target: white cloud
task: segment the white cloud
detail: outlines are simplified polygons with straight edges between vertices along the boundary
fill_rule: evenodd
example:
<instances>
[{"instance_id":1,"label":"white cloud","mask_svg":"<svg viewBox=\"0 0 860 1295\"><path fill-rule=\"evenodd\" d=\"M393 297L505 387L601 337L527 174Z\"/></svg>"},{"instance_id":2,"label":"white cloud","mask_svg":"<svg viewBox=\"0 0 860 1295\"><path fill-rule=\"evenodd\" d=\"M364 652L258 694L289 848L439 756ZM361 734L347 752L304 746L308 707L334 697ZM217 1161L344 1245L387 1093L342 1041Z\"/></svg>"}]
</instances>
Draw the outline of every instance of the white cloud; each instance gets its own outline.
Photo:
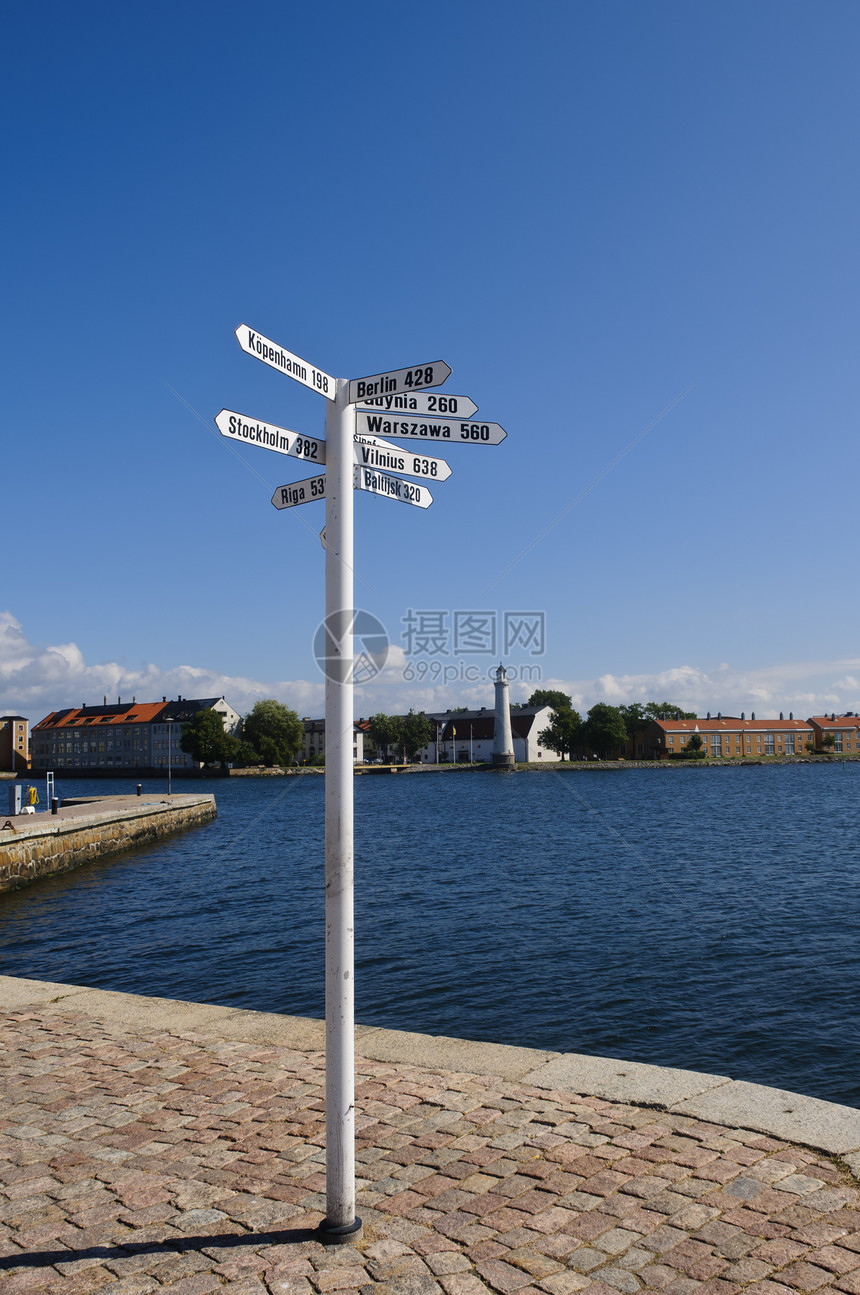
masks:
<instances>
[{"instance_id":1,"label":"white cloud","mask_svg":"<svg viewBox=\"0 0 860 1295\"><path fill-rule=\"evenodd\" d=\"M65 707L100 703L105 695L112 702L118 695L127 700L156 701L163 696L223 696L243 714L262 698L276 697L303 714L322 714L324 702L324 682L302 680L265 682L224 674L206 667L181 665L165 670L151 663L135 671L113 661L88 665L76 644L72 643L42 647L29 643L19 622L8 612L0 613L0 713L22 713L35 723L51 711Z\"/></svg>"},{"instance_id":2,"label":"white cloud","mask_svg":"<svg viewBox=\"0 0 860 1295\"><path fill-rule=\"evenodd\" d=\"M163 696L224 696L239 712L246 713L260 698L275 697L304 715L322 716L324 708L324 683L321 675L308 679L265 681L226 675L205 666L179 665L166 670L152 663L133 671L116 662L88 664L75 643L40 646L29 642L20 623L10 612L0 612L0 714L21 713L34 723L53 710L68 706L101 703L102 697L157 701ZM516 665L511 666L511 698L524 701L536 687L558 689L568 694L583 715L595 702L668 701L700 714L755 712L760 719L792 711L798 717L833 711L860 710L860 658L825 662L792 662L748 670L723 662L710 672L696 666L680 665L645 674L606 674L594 679L518 677ZM411 708L437 712L458 706L493 707L492 677L496 663L450 668L447 677L440 662L409 660L400 646L392 645L387 665L380 675L355 690L356 713L368 716L378 711L400 713Z\"/></svg>"}]
</instances>

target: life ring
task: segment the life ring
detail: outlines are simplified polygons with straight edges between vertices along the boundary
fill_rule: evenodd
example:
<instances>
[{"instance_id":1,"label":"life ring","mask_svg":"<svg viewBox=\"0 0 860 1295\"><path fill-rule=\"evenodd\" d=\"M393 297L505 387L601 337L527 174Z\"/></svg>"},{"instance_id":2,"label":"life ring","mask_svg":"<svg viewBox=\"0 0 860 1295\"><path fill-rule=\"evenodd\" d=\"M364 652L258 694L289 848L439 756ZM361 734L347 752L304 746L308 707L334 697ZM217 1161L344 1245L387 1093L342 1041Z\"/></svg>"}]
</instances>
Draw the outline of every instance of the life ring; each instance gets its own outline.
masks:
<instances>
[{"instance_id":1,"label":"life ring","mask_svg":"<svg viewBox=\"0 0 860 1295\"><path fill-rule=\"evenodd\" d=\"M28 790L28 805L34 806L40 803L38 792L36 788L31 785Z\"/></svg>"}]
</instances>

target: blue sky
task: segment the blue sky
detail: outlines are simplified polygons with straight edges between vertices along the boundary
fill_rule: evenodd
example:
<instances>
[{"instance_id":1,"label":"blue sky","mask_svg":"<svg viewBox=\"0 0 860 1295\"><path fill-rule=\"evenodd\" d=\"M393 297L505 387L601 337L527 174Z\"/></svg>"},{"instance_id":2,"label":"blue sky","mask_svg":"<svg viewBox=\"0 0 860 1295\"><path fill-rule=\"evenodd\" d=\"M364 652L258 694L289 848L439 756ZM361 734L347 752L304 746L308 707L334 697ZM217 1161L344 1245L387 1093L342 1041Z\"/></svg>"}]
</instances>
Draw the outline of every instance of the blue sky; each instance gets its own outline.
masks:
<instances>
[{"instance_id":1,"label":"blue sky","mask_svg":"<svg viewBox=\"0 0 860 1295\"><path fill-rule=\"evenodd\" d=\"M269 501L274 487L306 475L302 464L253 447L231 450L211 421L223 406L320 437L324 400L241 353L233 331L243 321L329 372L347 378L442 358L454 369L446 389L469 396L509 433L499 448L450 447L451 475L426 511L362 494L356 499L357 602L384 621L394 645L390 667L357 695L357 712L492 703L485 655L442 654L451 682L403 681L403 617L411 610L546 613L545 654L510 653L508 664L538 666L545 686L564 687L584 710L596 700L666 699L725 713L860 709L860 657L853 494L858 396L858 8L850 3L487 3L369 4L58 5L9 12L5 85L4 463L7 550L0 610L0 709L39 718L52 707L111 697L224 694L239 710L274 694L304 714L322 713L322 684L310 648L323 608L322 504L277 513Z\"/></svg>"}]
</instances>

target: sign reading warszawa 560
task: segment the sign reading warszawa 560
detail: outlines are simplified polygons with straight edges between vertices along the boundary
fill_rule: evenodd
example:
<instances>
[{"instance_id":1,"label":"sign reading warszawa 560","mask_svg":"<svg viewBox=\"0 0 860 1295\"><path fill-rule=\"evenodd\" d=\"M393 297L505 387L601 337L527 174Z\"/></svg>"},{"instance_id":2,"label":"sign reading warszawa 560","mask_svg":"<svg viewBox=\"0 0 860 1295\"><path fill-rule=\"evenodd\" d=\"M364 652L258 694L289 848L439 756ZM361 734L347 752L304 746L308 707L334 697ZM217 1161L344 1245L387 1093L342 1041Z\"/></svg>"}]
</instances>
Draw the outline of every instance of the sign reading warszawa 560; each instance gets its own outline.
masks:
<instances>
[{"instance_id":1,"label":"sign reading warszawa 560","mask_svg":"<svg viewBox=\"0 0 860 1295\"><path fill-rule=\"evenodd\" d=\"M392 419L384 415L356 412L356 432L361 435L378 435L396 438L417 438L475 444L498 444L507 436L505 431L498 423L486 423L452 419L437 420L421 419Z\"/></svg>"}]
</instances>

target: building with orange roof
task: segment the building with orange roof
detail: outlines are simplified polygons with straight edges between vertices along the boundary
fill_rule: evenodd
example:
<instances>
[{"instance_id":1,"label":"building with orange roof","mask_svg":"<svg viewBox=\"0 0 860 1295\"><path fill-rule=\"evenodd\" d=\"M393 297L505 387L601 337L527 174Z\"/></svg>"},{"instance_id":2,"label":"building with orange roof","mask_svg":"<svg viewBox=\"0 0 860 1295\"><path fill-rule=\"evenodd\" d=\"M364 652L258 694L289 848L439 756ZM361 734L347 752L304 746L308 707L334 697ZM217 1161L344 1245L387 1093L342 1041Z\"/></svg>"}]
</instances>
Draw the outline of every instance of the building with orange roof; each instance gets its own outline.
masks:
<instances>
[{"instance_id":1,"label":"building with orange roof","mask_svg":"<svg viewBox=\"0 0 860 1295\"><path fill-rule=\"evenodd\" d=\"M836 754L860 752L860 716L853 712L848 712L840 716L835 714L810 717L809 722L813 729L816 749L829 750Z\"/></svg>"},{"instance_id":2,"label":"building with orange roof","mask_svg":"<svg viewBox=\"0 0 860 1295\"><path fill-rule=\"evenodd\" d=\"M684 754L691 737L696 733L701 737L703 754L713 758L741 758L779 755L786 756L803 754L815 737L811 722L795 719L791 713L787 719L781 714L778 719L757 720L754 713L747 720L744 713L739 717L718 715L714 718L709 714L703 719L652 721L636 738L642 749L638 758L653 759L666 759Z\"/></svg>"},{"instance_id":3,"label":"building with orange roof","mask_svg":"<svg viewBox=\"0 0 860 1295\"><path fill-rule=\"evenodd\" d=\"M226 731L235 732L241 723L240 716L223 698L189 699L181 697L172 702L164 698L159 703L122 703L85 706L52 712L33 727L32 735L32 769L73 771L82 775L98 770L175 771L191 771L199 767L181 748L183 726L201 709L211 709L219 714Z\"/></svg>"}]
</instances>

